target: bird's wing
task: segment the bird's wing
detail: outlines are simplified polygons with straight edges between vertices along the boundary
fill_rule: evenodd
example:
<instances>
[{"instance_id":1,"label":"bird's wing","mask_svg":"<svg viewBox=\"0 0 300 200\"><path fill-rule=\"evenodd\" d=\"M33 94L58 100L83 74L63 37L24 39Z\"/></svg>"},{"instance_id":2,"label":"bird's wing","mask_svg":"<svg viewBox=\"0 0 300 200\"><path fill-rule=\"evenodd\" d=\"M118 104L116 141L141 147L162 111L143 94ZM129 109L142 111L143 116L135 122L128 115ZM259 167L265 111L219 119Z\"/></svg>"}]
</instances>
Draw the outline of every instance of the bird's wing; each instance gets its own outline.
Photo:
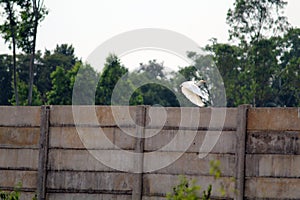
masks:
<instances>
[{"instance_id":1,"label":"bird's wing","mask_svg":"<svg viewBox=\"0 0 300 200\"><path fill-rule=\"evenodd\" d=\"M183 87L189 90L193 93L199 96L203 95L202 94L201 90L200 89L194 82L195 81L187 81L183 83L182 82L182 87Z\"/></svg>"},{"instance_id":2,"label":"bird's wing","mask_svg":"<svg viewBox=\"0 0 300 200\"><path fill-rule=\"evenodd\" d=\"M209 92L205 86L200 86L196 85L194 81L187 81L183 83L182 82L182 86L194 93L198 95L202 100L202 101L206 102L210 102L209 97Z\"/></svg>"},{"instance_id":3,"label":"bird's wing","mask_svg":"<svg viewBox=\"0 0 300 200\"><path fill-rule=\"evenodd\" d=\"M183 86L181 89L183 94L188 98L191 102L200 107L204 107L205 105L202 101L200 97L189 89L187 89L187 88Z\"/></svg>"}]
</instances>

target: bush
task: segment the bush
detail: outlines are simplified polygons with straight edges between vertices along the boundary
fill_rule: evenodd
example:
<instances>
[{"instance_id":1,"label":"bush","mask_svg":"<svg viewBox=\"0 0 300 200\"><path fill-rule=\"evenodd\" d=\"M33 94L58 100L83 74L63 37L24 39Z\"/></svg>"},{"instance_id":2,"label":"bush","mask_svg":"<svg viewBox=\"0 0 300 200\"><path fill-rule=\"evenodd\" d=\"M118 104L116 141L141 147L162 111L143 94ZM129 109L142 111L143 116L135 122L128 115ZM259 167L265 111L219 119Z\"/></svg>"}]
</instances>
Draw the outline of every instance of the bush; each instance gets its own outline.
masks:
<instances>
[{"instance_id":1,"label":"bush","mask_svg":"<svg viewBox=\"0 0 300 200\"><path fill-rule=\"evenodd\" d=\"M195 185L196 180L192 180L189 182L187 178L183 176L180 176L179 179L180 181L178 185L173 187L173 189L172 193L168 193L167 195L167 199L170 200L209 200L211 195L212 189L212 185L210 184L207 189L203 191L202 197L199 196L200 192L201 186L199 186ZM222 174L220 168L221 164L219 160L211 160L209 164L210 164L210 167L209 174L213 176L215 180L220 178ZM224 185L221 183L219 190L222 196L225 196L226 192L224 188Z\"/></svg>"},{"instance_id":2,"label":"bush","mask_svg":"<svg viewBox=\"0 0 300 200\"><path fill-rule=\"evenodd\" d=\"M0 191L0 200L19 200L20 198L20 192L15 190L16 191L8 192Z\"/></svg>"},{"instance_id":3,"label":"bush","mask_svg":"<svg viewBox=\"0 0 300 200\"><path fill-rule=\"evenodd\" d=\"M14 191L8 192L4 191L0 191L0 200L20 200L20 189L22 186L22 185L20 182L14 189ZM36 195L31 199L33 200L37 200L37 195Z\"/></svg>"},{"instance_id":4,"label":"bush","mask_svg":"<svg viewBox=\"0 0 300 200\"><path fill-rule=\"evenodd\" d=\"M206 191L203 191L203 193L202 198L199 197L199 192L201 188L200 186L195 185L195 180L193 180L189 182L186 177L182 176L180 176L180 182L177 186L173 187L173 192L167 194L167 199L170 200L198 200L200 199L205 200L209 200L211 195L212 187L210 184Z\"/></svg>"}]
</instances>

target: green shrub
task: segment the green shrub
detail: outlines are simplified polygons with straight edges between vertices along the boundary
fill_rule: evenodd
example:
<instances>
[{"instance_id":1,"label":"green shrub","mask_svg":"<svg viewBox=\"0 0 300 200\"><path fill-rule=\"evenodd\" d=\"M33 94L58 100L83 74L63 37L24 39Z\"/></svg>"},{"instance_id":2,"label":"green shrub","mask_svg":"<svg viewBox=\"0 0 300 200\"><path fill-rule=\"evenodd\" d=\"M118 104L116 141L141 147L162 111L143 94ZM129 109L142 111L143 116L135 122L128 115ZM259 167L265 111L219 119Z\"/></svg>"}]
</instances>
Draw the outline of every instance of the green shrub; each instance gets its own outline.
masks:
<instances>
[{"instance_id":1,"label":"green shrub","mask_svg":"<svg viewBox=\"0 0 300 200\"><path fill-rule=\"evenodd\" d=\"M0 200L20 200L20 190L22 186L22 184L20 183L13 189L15 190L10 192L6 191L0 191ZM33 200L37 200L37 195L36 195L31 199Z\"/></svg>"},{"instance_id":2,"label":"green shrub","mask_svg":"<svg viewBox=\"0 0 300 200\"><path fill-rule=\"evenodd\" d=\"M167 199L170 200L209 200L211 196L212 189L212 185L210 184L207 189L203 191L202 197L199 196L200 192L201 186L199 186L195 185L196 180L193 180L189 182L187 178L181 175L179 179L180 181L178 185L173 187L173 189L172 193L168 193L167 195ZM211 160L209 164L210 164L210 167L209 174L213 176L215 180L220 178L222 174L220 168L221 164L219 160ZM224 185L221 183L219 190L222 196L225 196L226 192L224 188Z\"/></svg>"},{"instance_id":3,"label":"green shrub","mask_svg":"<svg viewBox=\"0 0 300 200\"><path fill-rule=\"evenodd\" d=\"M20 198L20 192L15 190L16 191L8 192L0 191L0 200L19 200Z\"/></svg>"},{"instance_id":4,"label":"green shrub","mask_svg":"<svg viewBox=\"0 0 300 200\"><path fill-rule=\"evenodd\" d=\"M173 187L173 189L172 193L168 193L167 195L167 199L170 200L198 200L200 199L205 200L209 200L210 198L211 193L212 189L212 187L210 184L207 190L203 191L203 195L201 199L199 196L200 191L201 187L196 185L195 184L195 180L189 181L188 180L186 177L182 176L180 176L180 182L177 186Z\"/></svg>"}]
</instances>

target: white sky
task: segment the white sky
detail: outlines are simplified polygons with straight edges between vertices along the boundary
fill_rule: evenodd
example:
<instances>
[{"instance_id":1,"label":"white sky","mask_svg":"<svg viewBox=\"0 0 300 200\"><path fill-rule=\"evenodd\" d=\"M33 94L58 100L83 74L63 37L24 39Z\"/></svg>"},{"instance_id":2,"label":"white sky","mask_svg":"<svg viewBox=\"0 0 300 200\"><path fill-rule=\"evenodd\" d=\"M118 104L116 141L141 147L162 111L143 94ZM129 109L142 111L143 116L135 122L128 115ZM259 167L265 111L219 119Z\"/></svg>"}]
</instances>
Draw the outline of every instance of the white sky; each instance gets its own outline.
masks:
<instances>
[{"instance_id":1,"label":"white sky","mask_svg":"<svg viewBox=\"0 0 300 200\"><path fill-rule=\"evenodd\" d=\"M209 39L215 37L220 42L226 42L228 37L228 27L225 22L227 10L233 5L234 0L189 0L185 1L181 0L105 0L87 0L83 1L75 0L45 0L45 4L50 10L49 14L42 23L38 31L37 49L43 50L46 49L53 50L57 44L67 43L74 46L76 55L84 61L94 49L105 41L118 34L140 28L157 28L168 29L182 34L198 43L202 47L209 43ZM127 63L135 63L146 62L150 59L157 58L158 62L163 60L167 66L168 60L172 60L180 65L185 62L170 56L169 57L158 52L149 52L145 53L149 56L143 57L142 54L131 55L121 58L127 67ZM300 6L300 0L288 0L289 4L287 7L286 13L292 25L300 27L300 16L299 12ZM3 40L0 40L0 53L7 53L7 45L4 45Z\"/></svg>"}]
</instances>

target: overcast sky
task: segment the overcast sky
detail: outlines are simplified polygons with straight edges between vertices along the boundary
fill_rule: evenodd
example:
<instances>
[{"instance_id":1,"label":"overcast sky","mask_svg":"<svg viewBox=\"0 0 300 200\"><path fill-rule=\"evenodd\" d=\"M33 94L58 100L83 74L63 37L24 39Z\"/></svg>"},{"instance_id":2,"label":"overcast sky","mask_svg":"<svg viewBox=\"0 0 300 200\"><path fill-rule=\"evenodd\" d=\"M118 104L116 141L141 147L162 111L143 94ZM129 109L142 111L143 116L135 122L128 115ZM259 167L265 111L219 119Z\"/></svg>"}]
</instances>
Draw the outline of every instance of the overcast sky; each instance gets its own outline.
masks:
<instances>
[{"instance_id":1,"label":"overcast sky","mask_svg":"<svg viewBox=\"0 0 300 200\"><path fill-rule=\"evenodd\" d=\"M127 31L143 28L158 28L171 30L180 33L193 40L202 47L209 43L209 39L215 37L221 42L226 42L228 37L228 27L225 22L227 10L233 5L234 0L147 0L87 0L83 1L75 0L45 0L45 5L50 10L49 14L42 23L38 31L37 49L43 50L46 49L53 50L57 44L67 43L73 45L77 56L85 60L95 48L112 37ZM288 0L289 4L287 7L286 13L292 25L300 27L300 16L299 12L300 6L300 0ZM0 53L6 53L7 49L1 39L0 46ZM136 56L132 55L128 55L124 60L129 60L140 56L137 52ZM154 58L156 52L147 52L151 56L144 59ZM134 62L147 62L144 60Z\"/></svg>"}]
</instances>

